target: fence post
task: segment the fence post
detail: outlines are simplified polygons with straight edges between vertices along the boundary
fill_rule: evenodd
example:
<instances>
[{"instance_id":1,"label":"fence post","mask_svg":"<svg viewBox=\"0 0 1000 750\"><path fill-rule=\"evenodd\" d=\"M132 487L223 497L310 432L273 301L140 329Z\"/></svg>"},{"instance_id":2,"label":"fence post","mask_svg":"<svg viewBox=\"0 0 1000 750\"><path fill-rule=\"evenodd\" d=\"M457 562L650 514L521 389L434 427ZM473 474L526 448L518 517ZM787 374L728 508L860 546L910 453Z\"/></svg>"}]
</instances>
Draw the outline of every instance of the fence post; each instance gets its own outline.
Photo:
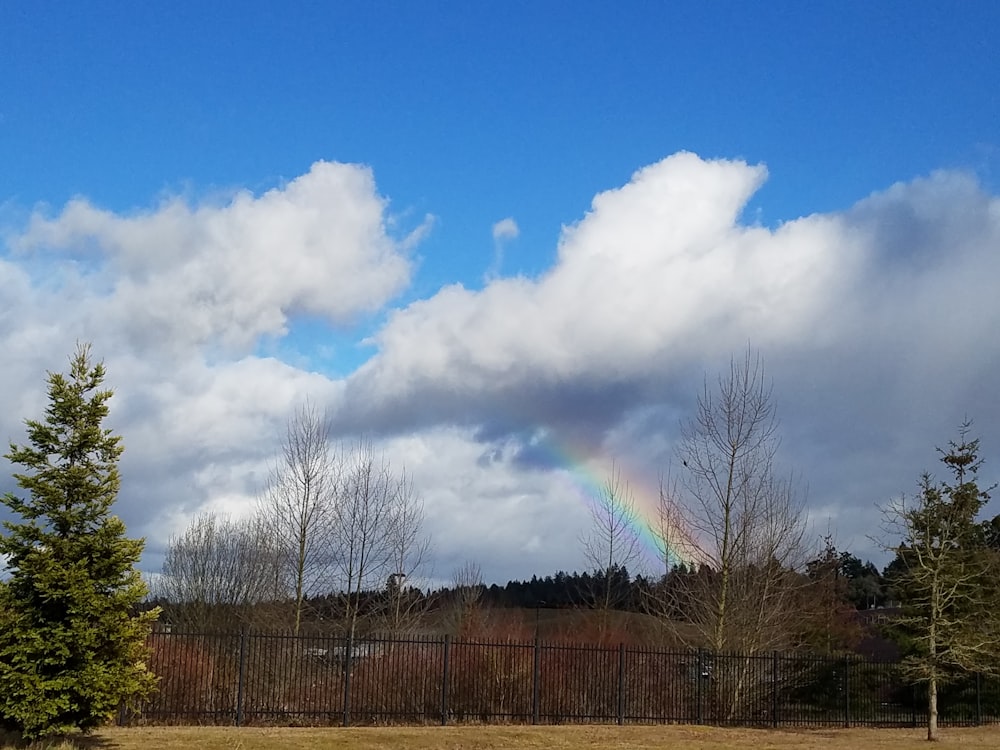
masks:
<instances>
[{"instance_id":1,"label":"fence post","mask_svg":"<svg viewBox=\"0 0 1000 750\"><path fill-rule=\"evenodd\" d=\"M247 628L241 628L240 632L239 649L238 677L235 725L239 728L243 723L243 712L246 660L247 632Z\"/></svg>"},{"instance_id":2,"label":"fence post","mask_svg":"<svg viewBox=\"0 0 1000 750\"><path fill-rule=\"evenodd\" d=\"M776 649L772 654L772 727L777 728L779 724L779 719L778 715L779 707L779 655Z\"/></svg>"},{"instance_id":3,"label":"fence post","mask_svg":"<svg viewBox=\"0 0 1000 750\"><path fill-rule=\"evenodd\" d=\"M342 726L347 727L350 725L350 718L351 696L350 692L351 682L351 674L353 658L353 625L348 634L346 642L346 646L344 668L344 682Z\"/></svg>"},{"instance_id":4,"label":"fence post","mask_svg":"<svg viewBox=\"0 0 1000 750\"><path fill-rule=\"evenodd\" d=\"M451 636L446 634L443 641L442 674L440 701L440 721L442 726L447 725L448 709L448 691L449 663Z\"/></svg>"},{"instance_id":5,"label":"fence post","mask_svg":"<svg viewBox=\"0 0 1000 750\"><path fill-rule=\"evenodd\" d=\"M849 656L844 656L844 663L843 691L844 695L844 727L848 729L851 725L851 712L850 689L850 672L851 660Z\"/></svg>"},{"instance_id":6,"label":"fence post","mask_svg":"<svg viewBox=\"0 0 1000 750\"><path fill-rule=\"evenodd\" d=\"M625 668L625 646L623 642L619 644L618 659L618 679L617 702L617 722L620 726L624 724L625 706L625 680L624 676Z\"/></svg>"},{"instance_id":7,"label":"fence post","mask_svg":"<svg viewBox=\"0 0 1000 750\"><path fill-rule=\"evenodd\" d=\"M704 669L703 658L703 649L697 648L696 673L696 723L701 724L703 719L702 708L702 686Z\"/></svg>"},{"instance_id":8,"label":"fence post","mask_svg":"<svg viewBox=\"0 0 1000 750\"><path fill-rule=\"evenodd\" d=\"M540 718L540 687L541 665L541 649L540 640L536 632L534 643L533 677L532 700L532 725L538 725Z\"/></svg>"},{"instance_id":9,"label":"fence post","mask_svg":"<svg viewBox=\"0 0 1000 750\"><path fill-rule=\"evenodd\" d=\"M976 674L976 725L978 726L982 725L982 714L981 691L981 673L977 671Z\"/></svg>"}]
</instances>

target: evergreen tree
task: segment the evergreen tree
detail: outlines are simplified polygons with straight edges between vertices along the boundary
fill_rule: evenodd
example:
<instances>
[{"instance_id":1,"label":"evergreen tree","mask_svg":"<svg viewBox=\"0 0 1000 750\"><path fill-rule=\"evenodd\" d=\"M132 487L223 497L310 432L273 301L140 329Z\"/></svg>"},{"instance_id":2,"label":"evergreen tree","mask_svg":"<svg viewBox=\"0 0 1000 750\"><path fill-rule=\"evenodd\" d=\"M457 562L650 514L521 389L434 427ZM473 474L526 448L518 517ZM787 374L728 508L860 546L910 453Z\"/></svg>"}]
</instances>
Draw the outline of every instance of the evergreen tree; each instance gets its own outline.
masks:
<instances>
[{"instance_id":1,"label":"evergreen tree","mask_svg":"<svg viewBox=\"0 0 1000 750\"><path fill-rule=\"evenodd\" d=\"M861 610L884 606L888 595L884 579L873 563L869 561L864 563L857 557L849 552L841 552L840 565L840 571L848 583L848 598L857 609Z\"/></svg>"},{"instance_id":2,"label":"evergreen tree","mask_svg":"<svg viewBox=\"0 0 1000 750\"><path fill-rule=\"evenodd\" d=\"M100 389L106 373L102 364L91 364L89 346L78 346L67 375L48 373L48 405L43 421L26 420L29 446L11 444L7 459L25 470L13 476L29 496L26 500L8 493L2 501L20 520L3 522L7 533L0 535L0 553L6 555L9 578L0 587L0 726L29 738L92 729L111 718L120 705L142 698L154 687L155 678L145 667L145 641L157 612L136 612L147 591L136 568L144 542L127 538L124 523L110 512L120 485L117 463L123 449L121 439L102 427L112 392Z\"/></svg>"},{"instance_id":3,"label":"evergreen tree","mask_svg":"<svg viewBox=\"0 0 1000 750\"><path fill-rule=\"evenodd\" d=\"M824 539L824 547L820 555L806 564L807 583L801 586L800 601L797 606L801 632L799 636L806 647L829 654L853 648L860 639L861 633L856 616L856 609L849 599L848 581L842 568L842 557L835 547L832 535L826 535Z\"/></svg>"},{"instance_id":4,"label":"evergreen tree","mask_svg":"<svg viewBox=\"0 0 1000 750\"><path fill-rule=\"evenodd\" d=\"M961 427L959 442L952 441L941 459L953 476L951 482L935 482L929 473L922 476L916 502L899 501L886 508L889 519L901 532L902 541L895 549L898 561L893 584L902 604L902 615L897 624L909 652L903 663L904 673L927 685L928 711L928 740L937 739L938 691L940 685L967 672L994 671L1000 659L1000 626L996 613L1000 599L996 588L997 552L989 548L977 517L989 495L977 485L979 441L968 439L969 423Z\"/></svg>"}]
</instances>

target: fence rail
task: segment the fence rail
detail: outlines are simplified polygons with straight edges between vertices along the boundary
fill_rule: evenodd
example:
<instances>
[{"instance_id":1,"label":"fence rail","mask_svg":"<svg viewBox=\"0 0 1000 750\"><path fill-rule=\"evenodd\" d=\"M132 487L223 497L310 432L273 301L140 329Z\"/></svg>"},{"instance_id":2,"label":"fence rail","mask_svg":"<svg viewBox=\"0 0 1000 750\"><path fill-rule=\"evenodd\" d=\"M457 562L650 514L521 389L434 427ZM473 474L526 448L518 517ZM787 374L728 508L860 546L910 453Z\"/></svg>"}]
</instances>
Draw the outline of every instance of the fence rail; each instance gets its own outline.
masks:
<instances>
[{"instance_id":1,"label":"fence rail","mask_svg":"<svg viewBox=\"0 0 1000 750\"><path fill-rule=\"evenodd\" d=\"M887 726L916 725L923 717L924 692L903 680L896 664L852 658L769 654L718 654L705 651L671 651L620 646L610 648L584 645L417 638L348 640L340 638L242 632L237 634L153 633L149 666L160 678L158 690L146 704L119 717L124 724L338 725L385 723L511 722L516 723L696 723L774 726ZM943 688L938 698L942 726L1000 722L1000 680L970 675Z\"/></svg>"}]
</instances>

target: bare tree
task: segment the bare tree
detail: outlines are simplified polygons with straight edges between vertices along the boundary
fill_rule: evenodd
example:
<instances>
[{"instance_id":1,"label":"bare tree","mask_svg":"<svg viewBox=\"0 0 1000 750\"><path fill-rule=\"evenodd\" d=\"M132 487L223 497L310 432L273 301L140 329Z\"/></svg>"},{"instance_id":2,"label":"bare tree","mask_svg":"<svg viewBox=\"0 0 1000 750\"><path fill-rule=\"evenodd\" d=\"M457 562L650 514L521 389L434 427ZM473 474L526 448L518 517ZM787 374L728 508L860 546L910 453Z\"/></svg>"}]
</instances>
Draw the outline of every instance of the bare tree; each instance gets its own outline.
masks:
<instances>
[{"instance_id":1,"label":"bare tree","mask_svg":"<svg viewBox=\"0 0 1000 750\"><path fill-rule=\"evenodd\" d=\"M750 656L763 651L796 647L791 616L803 577L797 573L807 560L804 506L792 479L776 475L775 459L779 443L772 392L759 356L748 349L745 357L731 360L730 369L713 388L706 379L694 418L684 423L677 455L683 469L679 483L661 490L661 517L665 535L664 549L683 549L683 536L689 534L697 540L695 570L667 576L667 585L660 586L660 611L669 617L681 613L682 622L667 621L676 638L690 646L707 647L716 652L739 651L748 660L728 682L728 694L717 696L718 711L727 716L736 711L750 687Z\"/></svg>"},{"instance_id":2,"label":"bare tree","mask_svg":"<svg viewBox=\"0 0 1000 750\"><path fill-rule=\"evenodd\" d=\"M370 443L362 441L347 455L337 496L335 521L333 525L333 545L337 552L334 563L340 585L345 595L344 623L347 634L353 638L356 632L363 592L379 589L389 574L399 572L391 569L394 559L394 542L398 540L394 532L394 516L401 493L400 488L401 480L395 476L384 455L378 454Z\"/></svg>"},{"instance_id":3,"label":"bare tree","mask_svg":"<svg viewBox=\"0 0 1000 750\"><path fill-rule=\"evenodd\" d=\"M258 513L263 523L272 533L281 556L284 575L294 599L294 632L299 633L308 594L317 592L321 586L330 582L330 575L337 548L332 542L335 523L335 505L340 466L330 445L330 425L327 417L320 414L312 404L306 403L289 419L279 455L270 473L267 484L258 501Z\"/></svg>"},{"instance_id":4,"label":"bare tree","mask_svg":"<svg viewBox=\"0 0 1000 750\"><path fill-rule=\"evenodd\" d=\"M590 531L581 540L585 559L592 571L590 590L581 592L598 613L599 637L603 638L610 625L611 612L622 607L626 602L630 592L628 577L642 561L643 552L634 530L637 522L637 511L633 494L618 465L613 464L609 475L592 500L590 512L592 522Z\"/></svg>"},{"instance_id":5,"label":"bare tree","mask_svg":"<svg viewBox=\"0 0 1000 750\"><path fill-rule=\"evenodd\" d=\"M278 553L268 533L255 518L237 520L211 513L203 513L195 518L181 535L170 539L161 573L151 584L151 593L165 603L168 615L174 624L193 630L226 629L247 624L259 617L261 605L284 598L286 592L282 587L278 574L280 562Z\"/></svg>"},{"instance_id":6,"label":"bare tree","mask_svg":"<svg viewBox=\"0 0 1000 750\"><path fill-rule=\"evenodd\" d=\"M461 636L475 636L485 628L485 619L480 600L485 589L479 564L472 561L468 561L452 572L451 632Z\"/></svg>"},{"instance_id":7,"label":"bare tree","mask_svg":"<svg viewBox=\"0 0 1000 750\"><path fill-rule=\"evenodd\" d=\"M759 356L748 350L744 359L732 359L728 375L720 377L716 388L710 387L707 381L699 398L696 417L683 425L678 456L685 470L682 481L687 507L679 513L699 540L702 562L714 575L691 578L703 589L689 599L690 615L710 647L718 651L735 649L748 653L789 645L783 638L787 630L779 625L787 619L787 604L794 599L787 573L803 566L806 557L804 508L791 478L777 476L774 461L779 444L772 392Z\"/></svg>"},{"instance_id":8,"label":"bare tree","mask_svg":"<svg viewBox=\"0 0 1000 750\"><path fill-rule=\"evenodd\" d=\"M423 503L413 487L411 478L404 471L396 483L396 491L390 514L388 535L389 571L386 582L385 612L388 629L393 633L400 633L412 627L419 619L426 607L426 600L421 596L415 596L411 584L420 578L425 565L429 562L430 542L423 532L424 510Z\"/></svg>"}]
</instances>

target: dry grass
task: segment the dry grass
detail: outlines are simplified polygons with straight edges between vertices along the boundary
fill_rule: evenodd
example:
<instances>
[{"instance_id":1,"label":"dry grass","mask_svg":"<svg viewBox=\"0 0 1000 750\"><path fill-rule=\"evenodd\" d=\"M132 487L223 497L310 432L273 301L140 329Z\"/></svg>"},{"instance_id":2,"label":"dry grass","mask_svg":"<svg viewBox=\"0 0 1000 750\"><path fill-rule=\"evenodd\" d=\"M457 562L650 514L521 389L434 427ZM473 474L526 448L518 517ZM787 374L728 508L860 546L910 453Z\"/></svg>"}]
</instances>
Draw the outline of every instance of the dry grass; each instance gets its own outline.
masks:
<instances>
[{"instance_id":1,"label":"dry grass","mask_svg":"<svg viewBox=\"0 0 1000 750\"><path fill-rule=\"evenodd\" d=\"M634 749L723 750L752 747L756 750L855 750L894 750L927 747L922 731L911 729L835 729L788 731L719 728L699 726L598 726L510 726L307 728L148 727L104 730L77 742L30 746L55 750L175 750L190 748L213 750L497 750L501 748L534 748L538 750L615 750ZM943 730L941 746L994 749L1000 745L1000 728L994 727ZM14 745L0 743L0 750L9 750Z\"/></svg>"}]
</instances>

